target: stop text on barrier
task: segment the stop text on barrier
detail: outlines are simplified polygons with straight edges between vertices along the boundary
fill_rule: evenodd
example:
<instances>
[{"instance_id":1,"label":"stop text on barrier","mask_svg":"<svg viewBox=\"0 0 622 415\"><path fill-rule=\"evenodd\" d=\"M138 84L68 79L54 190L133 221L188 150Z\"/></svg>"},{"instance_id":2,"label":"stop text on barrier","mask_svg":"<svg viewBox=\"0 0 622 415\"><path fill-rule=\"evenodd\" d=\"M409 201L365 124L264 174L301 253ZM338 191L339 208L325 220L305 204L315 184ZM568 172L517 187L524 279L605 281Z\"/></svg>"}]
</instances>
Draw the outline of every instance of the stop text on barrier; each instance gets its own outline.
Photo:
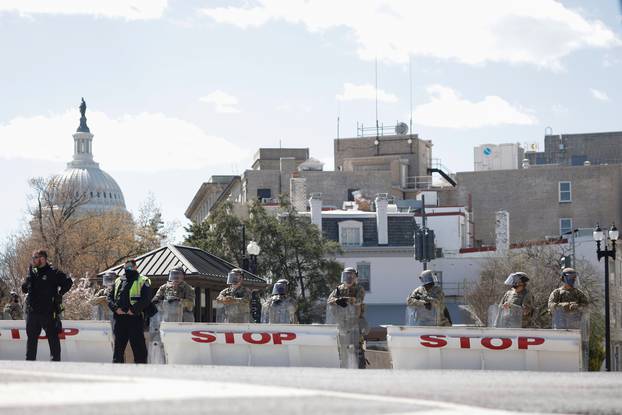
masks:
<instances>
[{"instance_id":1,"label":"stop text on barrier","mask_svg":"<svg viewBox=\"0 0 622 415\"><path fill-rule=\"evenodd\" d=\"M295 340L297 337L296 333L288 332L276 332L272 333L264 332L219 332L203 330L191 331L192 338L191 336L192 341L199 343L236 344L242 343L255 345L268 344L272 344L279 345Z\"/></svg>"},{"instance_id":2,"label":"stop text on barrier","mask_svg":"<svg viewBox=\"0 0 622 415\"><path fill-rule=\"evenodd\" d=\"M25 335L26 329L11 328L7 330L9 332L9 336L5 336L12 340L20 340L26 337ZM79 334L80 330L75 328L63 328L59 333L59 339L63 340L71 336L75 336ZM42 340L47 339L47 336L42 335L38 338ZM2 331L0 331L0 336L2 336Z\"/></svg>"},{"instance_id":3,"label":"stop text on barrier","mask_svg":"<svg viewBox=\"0 0 622 415\"><path fill-rule=\"evenodd\" d=\"M530 337L524 336L514 337L485 337L463 336L429 335L421 335L419 338L419 344L424 347L430 348L477 349L504 350L508 349L517 350L527 350L531 347L540 346L545 344L545 339L541 337Z\"/></svg>"}]
</instances>

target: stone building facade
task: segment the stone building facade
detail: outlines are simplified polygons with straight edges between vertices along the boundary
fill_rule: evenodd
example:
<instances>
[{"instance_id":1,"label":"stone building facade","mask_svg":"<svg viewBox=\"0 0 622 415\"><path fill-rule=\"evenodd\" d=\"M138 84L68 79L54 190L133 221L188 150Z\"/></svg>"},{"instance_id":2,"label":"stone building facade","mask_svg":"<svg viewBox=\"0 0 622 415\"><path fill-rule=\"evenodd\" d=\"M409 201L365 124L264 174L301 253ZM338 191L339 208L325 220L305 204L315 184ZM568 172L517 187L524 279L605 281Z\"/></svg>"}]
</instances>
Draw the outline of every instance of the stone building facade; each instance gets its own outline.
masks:
<instances>
[{"instance_id":1,"label":"stone building facade","mask_svg":"<svg viewBox=\"0 0 622 415\"><path fill-rule=\"evenodd\" d=\"M557 237L565 231L577 228L590 228L595 226L597 222L608 226L611 222L622 223L622 165L559 166L555 165L531 166L527 169L457 173L457 187L450 190L439 190L440 205L468 206L472 213L473 229L475 244L495 245L495 214L499 211L509 212L512 243L543 239L547 237Z\"/></svg>"}]
</instances>

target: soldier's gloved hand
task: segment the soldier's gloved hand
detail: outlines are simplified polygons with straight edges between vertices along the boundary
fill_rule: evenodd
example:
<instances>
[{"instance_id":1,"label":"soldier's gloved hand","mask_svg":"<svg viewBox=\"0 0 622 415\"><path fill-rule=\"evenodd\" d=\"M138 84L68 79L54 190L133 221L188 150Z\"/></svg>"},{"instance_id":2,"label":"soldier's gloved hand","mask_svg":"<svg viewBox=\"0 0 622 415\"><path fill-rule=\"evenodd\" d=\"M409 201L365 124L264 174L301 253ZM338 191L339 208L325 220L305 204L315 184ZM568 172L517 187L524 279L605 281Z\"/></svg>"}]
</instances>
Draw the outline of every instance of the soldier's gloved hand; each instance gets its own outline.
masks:
<instances>
[{"instance_id":1,"label":"soldier's gloved hand","mask_svg":"<svg viewBox=\"0 0 622 415\"><path fill-rule=\"evenodd\" d=\"M433 305L429 302L426 302L424 305L427 310L431 310L432 306Z\"/></svg>"},{"instance_id":2,"label":"soldier's gloved hand","mask_svg":"<svg viewBox=\"0 0 622 415\"><path fill-rule=\"evenodd\" d=\"M280 304L282 301L281 299L275 299L277 300L273 300L273 304L276 305Z\"/></svg>"},{"instance_id":3,"label":"soldier's gloved hand","mask_svg":"<svg viewBox=\"0 0 622 415\"><path fill-rule=\"evenodd\" d=\"M568 310L571 311L575 311L579 309L579 307L578 303L574 302L570 302L568 306Z\"/></svg>"},{"instance_id":4,"label":"soldier's gloved hand","mask_svg":"<svg viewBox=\"0 0 622 415\"><path fill-rule=\"evenodd\" d=\"M566 302L562 302L557 305L565 310L569 310L570 303Z\"/></svg>"},{"instance_id":5,"label":"soldier's gloved hand","mask_svg":"<svg viewBox=\"0 0 622 415\"><path fill-rule=\"evenodd\" d=\"M343 297L336 300L336 304L344 308L347 307L348 303L348 299Z\"/></svg>"}]
</instances>

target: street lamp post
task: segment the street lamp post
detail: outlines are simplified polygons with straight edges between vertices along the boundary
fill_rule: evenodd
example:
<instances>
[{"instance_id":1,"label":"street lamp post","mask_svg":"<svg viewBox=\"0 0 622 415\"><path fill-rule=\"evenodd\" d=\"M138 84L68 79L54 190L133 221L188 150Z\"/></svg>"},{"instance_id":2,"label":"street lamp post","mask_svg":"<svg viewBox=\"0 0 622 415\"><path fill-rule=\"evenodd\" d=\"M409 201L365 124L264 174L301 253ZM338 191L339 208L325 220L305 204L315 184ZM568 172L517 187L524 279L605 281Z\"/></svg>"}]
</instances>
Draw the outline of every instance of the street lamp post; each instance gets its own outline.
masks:
<instances>
[{"instance_id":1,"label":"street lamp post","mask_svg":"<svg viewBox=\"0 0 622 415\"><path fill-rule=\"evenodd\" d=\"M257 272L257 258L261 251L260 246L253 240L251 240L246 248L246 250L249 256L250 261L249 262L249 271L254 274L258 273Z\"/></svg>"},{"instance_id":2,"label":"street lamp post","mask_svg":"<svg viewBox=\"0 0 622 415\"><path fill-rule=\"evenodd\" d=\"M610 347L611 343L610 332L610 316L609 293L609 258L613 258L615 261L616 247L616 242L620 234L614 224L609 231L603 231L598 224L593 233L593 237L597 245L597 257L599 261L604 257L605 271L605 343L606 341L605 348L605 364L607 372L611 370L611 358ZM611 241L611 248L608 247L608 241ZM601 242L603 245L603 249L601 249Z\"/></svg>"}]
</instances>

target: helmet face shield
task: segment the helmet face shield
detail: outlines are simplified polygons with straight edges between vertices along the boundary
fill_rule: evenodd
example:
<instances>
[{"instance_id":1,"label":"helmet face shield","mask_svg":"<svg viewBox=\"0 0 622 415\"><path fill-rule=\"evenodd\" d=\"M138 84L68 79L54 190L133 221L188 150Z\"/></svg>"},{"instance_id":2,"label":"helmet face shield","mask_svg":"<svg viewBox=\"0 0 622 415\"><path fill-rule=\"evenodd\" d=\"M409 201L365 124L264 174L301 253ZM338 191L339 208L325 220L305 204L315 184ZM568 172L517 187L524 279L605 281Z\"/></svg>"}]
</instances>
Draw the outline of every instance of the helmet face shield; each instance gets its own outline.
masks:
<instances>
[{"instance_id":1,"label":"helmet face shield","mask_svg":"<svg viewBox=\"0 0 622 415\"><path fill-rule=\"evenodd\" d=\"M516 272L510 274L505 281L504 284L508 286L515 287L521 284L526 285L526 284L529 280L529 279L525 273L521 272Z\"/></svg>"},{"instance_id":2,"label":"helmet face shield","mask_svg":"<svg viewBox=\"0 0 622 415\"><path fill-rule=\"evenodd\" d=\"M351 271L343 271L341 274L341 282L347 284L353 284L356 279L357 275L355 272Z\"/></svg>"},{"instance_id":3,"label":"helmet face shield","mask_svg":"<svg viewBox=\"0 0 622 415\"><path fill-rule=\"evenodd\" d=\"M564 283L572 287L574 287L577 282L577 276L576 272L572 271L570 272L564 272L562 275L562 279Z\"/></svg>"},{"instance_id":4,"label":"helmet face shield","mask_svg":"<svg viewBox=\"0 0 622 415\"><path fill-rule=\"evenodd\" d=\"M242 274L236 271L232 271L228 273L227 282L228 285L235 285L242 281Z\"/></svg>"},{"instance_id":5,"label":"helmet face shield","mask_svg":"<svg viewBox=\"0 0 622 415\"><path fill-rule=\"evenodd\" d=\"M104 286L109 287L113 285L116 277L116 274L112 273L105 273L102 278L102 282Z\"/></svg>"},{"instance_id":6,"label":"helmet face shield","mask_svg":"<svg viewBox=\"0 0 622 415\"><path fill-rule=\"evenodd\" d=\"M184 273L182 271L178 270L171 270L169 273L168 280L171 282L179 282L183 281L184 277Z\"/></svg>"},{"instance_id":7,"label":"helmet face shield","mask_svg":"<svg viewBox=\"0 0 622 415\"><path fill-rule=\"evenodd\" d=\"M436 282L436 278L434 273L430 270L425 270L419 277L423 285L431 284L435 284Z\"/></svg>"},{"instance_id":8,"label":"helmet face shield","mask_svg":"<svg viewBox=\"0 0 622 415\"><path fill-rule=\"evenodd\" d=\"M287 287L286 284L285 284L278 282L274 284L272 291L272 295L285 295L287 291Z\"/></svg>"}]
</instances>

